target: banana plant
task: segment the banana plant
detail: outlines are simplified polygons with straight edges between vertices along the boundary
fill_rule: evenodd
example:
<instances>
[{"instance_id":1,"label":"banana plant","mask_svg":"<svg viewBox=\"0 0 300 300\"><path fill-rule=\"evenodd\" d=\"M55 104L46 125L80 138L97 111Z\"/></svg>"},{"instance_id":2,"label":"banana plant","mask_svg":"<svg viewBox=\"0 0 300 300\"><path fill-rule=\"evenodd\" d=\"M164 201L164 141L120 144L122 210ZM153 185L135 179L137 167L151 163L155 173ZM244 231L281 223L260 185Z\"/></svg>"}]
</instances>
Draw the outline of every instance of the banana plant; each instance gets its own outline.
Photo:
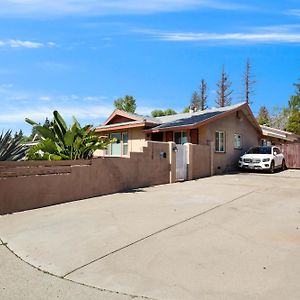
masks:
<instances>
[{"instance_id":1,"label":"banana plant","mask_svg":"<svg viewBox=\"0 0 300 300\"><path fill-rule=\"evenodd\" d=\"M22 137L20 136L16 136L12 137L12 133L10 129L4 133L2 132L0 136L0 161L15 161L20 160L25 157L26 152L28 148L28 147L22 144L21 141Z\"/></svg>"},{"instance_id":2,"label":"banana plant","mask_svg":"<svg viewBox=\"0 0 300 300\"><path fill-rule=\"evenodd\" d=\"M107 147L112 141L106 137L100 137L95 133L95 129L90 125L83 126L82 128L75 117L73 117L73 124L68 128L62 116L55 110L53 113L53 120L48 127L43 126L27 118L24 120L28 123L33 126L42 138L42 141L38 144L30 148L27 154L27 159L32 160L67 160L90 159L92 156L94 151L100 149L106 149Z\"/></svg>"}]
</instances>

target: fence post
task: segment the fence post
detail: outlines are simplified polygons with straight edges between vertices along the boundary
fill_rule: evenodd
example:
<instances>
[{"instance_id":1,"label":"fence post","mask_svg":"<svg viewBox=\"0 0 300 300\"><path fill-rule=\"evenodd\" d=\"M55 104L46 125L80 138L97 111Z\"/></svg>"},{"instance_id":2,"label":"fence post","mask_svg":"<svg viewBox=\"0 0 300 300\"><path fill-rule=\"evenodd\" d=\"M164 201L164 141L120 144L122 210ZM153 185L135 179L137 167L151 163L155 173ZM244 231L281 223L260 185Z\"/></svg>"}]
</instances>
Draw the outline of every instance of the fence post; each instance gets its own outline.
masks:
<instances>
[{"instance_id":1,"label":"fence post","mask_svg":"<svg viewBox=\"0 0 300 300\"><path fill-rule=\"evenodd\" d=\"M194 179L193 176L193 166L194 162L193 153L193 148L192 150L193 145L190 143L186 143L185 146L187 150L187 180L191 180Z\"/></svg>"},{"instance_id":2,"label":"fence post","mask_svg":"<svg viewBox=\"0 0 300 300\"><path fill-rule=\"evenodd\" d=\"M169 182L171 183L175 183L176 181L176 144L173 142L168 142L169 144L169 164L170 168L169 177Z\"/></svg>"},{"instance_id":3,"label":"fence post","mask_svg":"<svg viewBox=\"0 0 300 300\"><path fill-rule=\"evenodd\" d=\"M214 146L215 146L213 141L211 141L209 142L210 148L210 175L213 176L214 174Z\"/></svg>"}]
</instances>

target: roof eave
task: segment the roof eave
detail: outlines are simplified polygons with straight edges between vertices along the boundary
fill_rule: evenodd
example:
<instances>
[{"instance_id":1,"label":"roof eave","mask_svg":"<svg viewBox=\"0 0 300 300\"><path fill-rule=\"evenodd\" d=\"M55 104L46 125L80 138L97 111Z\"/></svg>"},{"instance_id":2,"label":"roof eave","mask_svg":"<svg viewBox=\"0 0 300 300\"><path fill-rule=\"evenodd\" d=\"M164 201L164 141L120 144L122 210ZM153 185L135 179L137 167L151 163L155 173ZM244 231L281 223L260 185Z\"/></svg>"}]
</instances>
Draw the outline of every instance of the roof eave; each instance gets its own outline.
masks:
<instances>
[{"instance_id":1,"label":"roof eave","mask_svg":"<svg viewBox=\"0 0 300 300\"><path fill-rule=\"evenodd\" d=\"M123 111L119 109L115 109L112 113L103 124L104 127L106 125L117 115L131 119L135 121L140 121L143 119L140 117L136 117L138 116L134 117L131 113L130 115L124 111Z\"/></svg>"}]
</instances>

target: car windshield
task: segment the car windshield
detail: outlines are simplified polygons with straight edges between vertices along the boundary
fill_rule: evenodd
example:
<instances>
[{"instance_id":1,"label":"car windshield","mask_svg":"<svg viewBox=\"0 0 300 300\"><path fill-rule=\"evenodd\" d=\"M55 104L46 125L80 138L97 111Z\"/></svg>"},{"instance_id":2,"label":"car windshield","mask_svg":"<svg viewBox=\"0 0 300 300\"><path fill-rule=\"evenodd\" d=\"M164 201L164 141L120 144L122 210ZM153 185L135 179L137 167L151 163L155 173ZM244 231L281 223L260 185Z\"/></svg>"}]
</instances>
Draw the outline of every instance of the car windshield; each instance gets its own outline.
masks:
<instances>
[{"instance_id":1,"label":"car windshield","mask_svg":"<svg viewBox=\"0 0 300 300\"><path fill-rule=\"evenodd\" d=\"M250 154L271 154L271 147L254 147L250 149L245 153Z\"/></svg>"}]
</instances>

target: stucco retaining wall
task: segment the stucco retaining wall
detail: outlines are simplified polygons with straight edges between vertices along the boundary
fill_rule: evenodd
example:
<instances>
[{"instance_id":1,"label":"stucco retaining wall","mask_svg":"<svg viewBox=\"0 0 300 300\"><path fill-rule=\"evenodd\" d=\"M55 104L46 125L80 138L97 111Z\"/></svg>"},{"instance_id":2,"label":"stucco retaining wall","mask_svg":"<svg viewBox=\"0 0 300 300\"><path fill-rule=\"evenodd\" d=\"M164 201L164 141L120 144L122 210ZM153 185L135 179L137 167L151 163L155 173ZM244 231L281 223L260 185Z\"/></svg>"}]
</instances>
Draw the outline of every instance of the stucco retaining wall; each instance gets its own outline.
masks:
<instances>
[{"instance_id":1,"label":"stucco retaining wall","mask_svg":"<svg viewBox=\"0 0 300 300\"><path fill-rule=\"evenodd\" d=\"M4 214L31 209L97 196L124 191L131 189L159 184L169 183L170 179L170 170L169 143L163 143L149 142L142 153L131 153L130 158L112 157L103 157L94 159L87 161L65 161L53 162L37 161L15 162L0 162L0 214ZM161 155L166 152L165 156Z\"/></svg>"}]
</instances>

